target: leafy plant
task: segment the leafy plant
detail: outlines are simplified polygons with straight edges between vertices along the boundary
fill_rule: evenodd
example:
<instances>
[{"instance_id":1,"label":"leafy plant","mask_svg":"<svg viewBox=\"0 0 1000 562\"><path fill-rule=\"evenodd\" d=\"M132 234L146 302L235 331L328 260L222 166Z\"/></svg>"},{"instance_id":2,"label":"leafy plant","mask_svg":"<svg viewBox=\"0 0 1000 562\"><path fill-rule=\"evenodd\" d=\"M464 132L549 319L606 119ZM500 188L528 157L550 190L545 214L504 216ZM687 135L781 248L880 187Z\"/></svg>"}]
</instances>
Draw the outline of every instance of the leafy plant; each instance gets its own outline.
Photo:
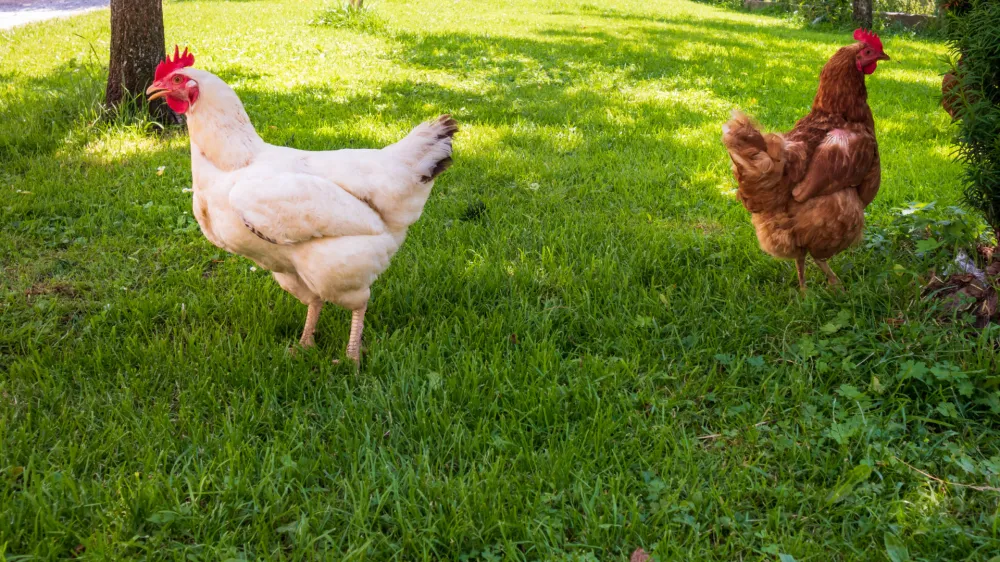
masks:
<instances>
[{"instance_id":1,"label":"leafy plant","mask_svg":"<svg viewBox=\"0 0 1000 562\"><path fill-rule=\"evenodd\" d=\"M875 0L875 8L876 12L901 12L913 14L923 14L927 15L934 14L937 8L935 0Z\"/></svg>"},{"instance_id":2,"label":"leafy plant","mask_svg":"<svg viewBox=\"0 0 1000 562\"><path fill-rule=\"evenodd\" d=\"M809 0L800 0L798 3L798 14L808 22L827 22L835 24L839 24L850 22L852 18L852 4L850 0L821 0L817 1Z\"/></svg>"},{"instance_id":3,"label":"leafy plant","mask_svg":"<svg viewBox=\"0 0 1000 562\"><path fill-rule=\"evenodd\" d=\"M371 33L381 31L385 26L384 20L369 6L364 6L364 0L348 0L340 4L327 7L318 12L315 18L310 23L317 26L327 26Z\"/></svg>"},{"instance_id":4,"label":"leafy plant","mask_svg":"<svg viewBox=\"0 0 1000 562\"><path fill-rule=\"evenodd\" d=\"M983 235L983 226L960 207L950 206L939 209L935 202L923 203L913 202L906 206L893 209L893 221L885 228L872 227L867 235L867 248L878 250L887 250L891 248L901 248L912 252L923 261L938 261L943 258L948 260L960 251L965 250L970 255L974 254L974 247Z\"/></svg>"},{"instance_id":5,"label":"leafy plant","mask_svg":"<svg viewBox=\"0 0 1000 562\"><path fill-rule=\"evenodd\" d=\"M948 12L947 39L959 62L954 65L952 73L957 78L956 94L950 95L960 126L956 141L959 147L958 158L965 166L964 180L965 184L964 198L967 205L981 213L995 233L1000 232L1000 48L1000 3L989 0L971 0L951 6Z\"/></svg>"},{"instance_id":6,"label":"leafy plant","mask_svg":"<svg viewBox=\"0 0 1000 562\"><path fill-rule=\"evenodd\" d=\"M719 5L731 8L741 8L744 4L744 0L695 0L707 4Z\"/></svg>"}]
</instances>

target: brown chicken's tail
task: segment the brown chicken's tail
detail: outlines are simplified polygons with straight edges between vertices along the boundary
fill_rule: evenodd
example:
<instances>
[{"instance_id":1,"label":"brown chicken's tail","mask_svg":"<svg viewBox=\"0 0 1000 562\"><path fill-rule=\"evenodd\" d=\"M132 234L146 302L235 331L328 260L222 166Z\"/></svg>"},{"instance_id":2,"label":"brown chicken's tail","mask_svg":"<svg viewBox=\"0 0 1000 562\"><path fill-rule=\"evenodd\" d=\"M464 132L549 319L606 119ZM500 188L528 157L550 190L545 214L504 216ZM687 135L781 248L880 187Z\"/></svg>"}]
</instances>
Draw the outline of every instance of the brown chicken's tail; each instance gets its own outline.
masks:
<instances>
[{"instance_id":1,"label":"brown chicken's tail","mask_svg":"<svg viewBox=\"0 0 1000 562\"><path fill-rule=\"evenodd\" d=\"M775 210L787 203L788 193L782 193L779 187L784 169L785 157L785 140L778 134L762 134L748 116L738 111L733 111L731 119L723 127L723 140L733 163L733 170L739 186L738 195L744 206L752 213Z\"/></svg>"}]
</instances>

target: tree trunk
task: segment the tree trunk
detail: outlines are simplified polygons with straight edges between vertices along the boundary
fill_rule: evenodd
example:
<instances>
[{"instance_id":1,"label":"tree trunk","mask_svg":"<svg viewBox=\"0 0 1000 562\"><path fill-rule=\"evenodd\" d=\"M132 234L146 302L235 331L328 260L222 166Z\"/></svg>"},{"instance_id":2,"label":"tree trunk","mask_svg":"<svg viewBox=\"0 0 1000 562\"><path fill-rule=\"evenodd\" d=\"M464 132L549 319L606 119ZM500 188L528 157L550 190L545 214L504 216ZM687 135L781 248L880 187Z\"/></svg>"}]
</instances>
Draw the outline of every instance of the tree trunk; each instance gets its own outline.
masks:
<instances>
[{"instance_id":1,"label":"tree trunk","mask_svg":"<svg viewBox=\"0 0 1000 562\"><path fill-rule=\"evenodd\" d=\"M111 40L109 73L106 91L105 103L110 108L116 108L134 99L141 100L147 87L152 83L156 65L165 58L162 0L111 0ZM153 117L165 122L178 122L177 118L161 100L154 100L148 107ZM140 100L137 106L142 107Z\"/></svg>"},{"instance_id":2,"label":"tree trunk","mask_svg":"<svg viewBox=\"0 0 1000 562\"><path fill-rule=\"evenodd\" d=\"M862 27L871 31L873 24L873 0L853 0L853 19Z\"/></svg>"}]
</instances>

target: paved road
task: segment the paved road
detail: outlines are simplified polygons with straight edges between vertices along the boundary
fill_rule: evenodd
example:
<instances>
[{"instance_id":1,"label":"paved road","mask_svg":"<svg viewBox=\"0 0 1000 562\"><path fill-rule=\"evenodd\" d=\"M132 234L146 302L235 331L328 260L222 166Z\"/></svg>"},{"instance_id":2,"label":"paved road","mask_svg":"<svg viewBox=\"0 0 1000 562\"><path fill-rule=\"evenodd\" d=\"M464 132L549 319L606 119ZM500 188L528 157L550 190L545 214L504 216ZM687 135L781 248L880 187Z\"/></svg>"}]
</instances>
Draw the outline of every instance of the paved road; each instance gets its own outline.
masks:
<instances>
[{"instance_id":1,"label":"paved road","mask_svg":"<svg viewBox=\"0 0 1000 562\"><path fill-rule=\"evenodd\" d=\"M22 24L54 18L78 14L93 9L108 6L108 0L0 0L0 29L8 29Z\"/></svg>"}]
</instances>

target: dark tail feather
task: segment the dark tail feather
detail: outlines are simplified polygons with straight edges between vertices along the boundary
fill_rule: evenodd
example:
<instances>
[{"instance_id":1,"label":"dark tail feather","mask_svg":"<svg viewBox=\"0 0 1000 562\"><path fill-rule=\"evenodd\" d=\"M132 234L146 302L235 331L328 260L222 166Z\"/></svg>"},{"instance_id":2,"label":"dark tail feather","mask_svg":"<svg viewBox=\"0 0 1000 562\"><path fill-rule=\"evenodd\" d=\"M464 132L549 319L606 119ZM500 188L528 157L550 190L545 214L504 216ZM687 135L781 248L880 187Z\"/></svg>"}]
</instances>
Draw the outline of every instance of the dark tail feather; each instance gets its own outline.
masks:
<instances>
[{"instance_id":1,"label":"dark tail feather","mask_svg":"<svg viewBox=\"0 0 1000 562\"><path fill-rule=\"evenodd\" d=\"M435 120L424 123L418 126L405 138L391 148L400 152L401 157L412 163L416 178L423 183L429 183L446 170L452 163L452 144L453 138L459 127L457 122L449 115L442 115Z\"/></svg>"},{"instance_id":2,"label":"dark tail feather","mask_svg":"<svg viewBox=\"0 0 1000 562\"><path fill-rule=\"evenodd\" d=\"M453 161L450 155L449 155L435 164L430 173L430 175L421 176L421 183L427 183L433 180L450 167Z\"/></svg>"},{"instance_id":3,"label":"dark tail feather","mask_svg":"<svg viewBox=\"0 0 1000 562\"><path fill-rule=\"evenodd\" d=\"M446 141L448 145L448 155L436 162L430 170L430 174L422 177L421 180L424 183L430 182L450 167L453 161L451 155L451 143L458 130L458 123L449 115L441 115L435 124L438 128L436 136L436 141Z\"/></svg>"}]
</instances>

